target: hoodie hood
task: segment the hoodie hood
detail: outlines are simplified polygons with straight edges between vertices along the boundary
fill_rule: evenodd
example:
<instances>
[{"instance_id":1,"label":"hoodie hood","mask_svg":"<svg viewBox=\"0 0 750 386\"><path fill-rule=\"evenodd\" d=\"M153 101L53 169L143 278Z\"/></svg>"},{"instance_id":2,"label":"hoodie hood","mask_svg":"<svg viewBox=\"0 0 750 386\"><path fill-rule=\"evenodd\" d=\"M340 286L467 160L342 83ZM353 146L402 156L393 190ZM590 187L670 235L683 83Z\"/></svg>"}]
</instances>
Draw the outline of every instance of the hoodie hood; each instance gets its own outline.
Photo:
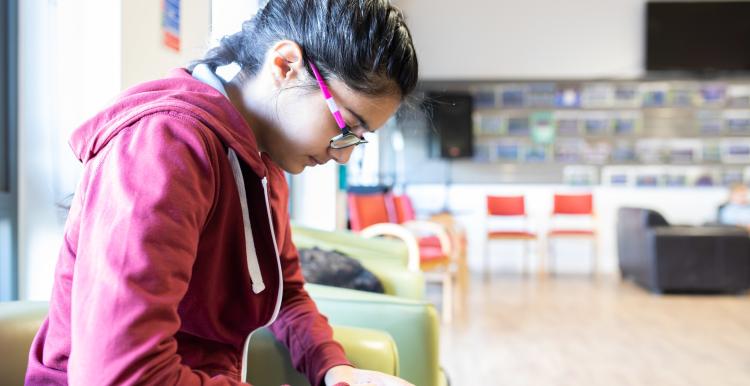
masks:
<instances>
[{"instance_id":1,"label":"hoodie hood","mask_svg":"<svg viewBox=\"0 0 750 386\"><path fill-rule=\"evenodd\" d=\"M158 112L171 111L192 116L201 122L215 134L227 146L235 151L238 157L244 161L259 178L266 177L267 169L259 152L256 139L253 132L239 112L223 94L214 88L194 78L186 69L181 68L170 71L169 76L163 79L147 82L133 87L123 92L112 105L106 108L90 119L73 132L69 143L77 158L84 164L95 157L121 130L131 125L143 117Z\"/></svg>"}]
</instances>

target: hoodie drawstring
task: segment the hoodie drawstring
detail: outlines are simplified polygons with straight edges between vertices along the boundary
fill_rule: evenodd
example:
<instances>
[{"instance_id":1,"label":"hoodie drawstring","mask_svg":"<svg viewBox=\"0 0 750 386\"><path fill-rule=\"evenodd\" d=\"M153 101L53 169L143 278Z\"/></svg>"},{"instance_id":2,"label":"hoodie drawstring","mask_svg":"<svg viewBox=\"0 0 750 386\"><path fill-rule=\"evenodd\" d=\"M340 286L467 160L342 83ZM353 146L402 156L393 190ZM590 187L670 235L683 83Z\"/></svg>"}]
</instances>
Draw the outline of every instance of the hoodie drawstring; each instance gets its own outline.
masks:
<instances>
[{"instance_id":1,"label":"hoodie drawstring","mask_svg":"<svg viewBox=\"0 0 750 386\"><path fill-rule=\"evenodd\" d=\"M245 187L244 179L238 159L233 149L229 148L228 152L228 156L238 191L240 199L243 218L246 255L248 268L252 285L253 292L257 294L263 291L265 287L258 262L258 258L252 233Z\"/></svg>"}]
</instances>

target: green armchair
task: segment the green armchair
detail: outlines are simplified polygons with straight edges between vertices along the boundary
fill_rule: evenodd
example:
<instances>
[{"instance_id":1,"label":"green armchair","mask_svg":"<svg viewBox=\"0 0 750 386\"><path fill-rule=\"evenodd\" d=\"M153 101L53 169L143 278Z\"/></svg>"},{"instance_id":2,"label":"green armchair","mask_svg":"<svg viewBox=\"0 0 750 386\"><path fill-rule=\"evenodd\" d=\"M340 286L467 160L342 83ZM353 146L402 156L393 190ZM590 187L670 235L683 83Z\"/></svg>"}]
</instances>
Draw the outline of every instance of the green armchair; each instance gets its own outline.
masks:
<instances>
[{"instance_id":1,"label":"green armchair","mask_svg":"<svg viewBox=\"0 0 750 386\"><path fill-rule=\"evenodd\" d=\"M419 301L386 295L310 284L305 287L315 301L319 309L333 324L376 329L387 332L395 341L398 348L400 377L418 386L445 386L448 380L439 363L439 317L433 305L425 301Z\"/></svg>"},{"instance_id":2,"label":"green armchair","mask_svg":"<svg viewBox=\"0 0 750 386\"><path fill-rule=\"evenodd\" d=\"M48 302L2 302L0 306L0 341L3 347L0 351L0 384L6 386L23 385L30 345L36 332L47 314ZM250 342L246 359L248 363L248 381L257 386L278 386L284 384L296 386L309 385L306 379L292 367L288 351L273 336L268 330L262 329L254 334ZM375 370L398 376L399 366L398 353L393 339L385 332L361 328L334 326L334 336L343 346L349 359L357 367Z\"/></svg>"},{"instance_id":3,"label":"green armchair","mask_svg":"<svg viewBox=\"0 0 750 386\"><path fill-rule=\"evenodd\" d=\"M316 247L329 250L337 250L358 260L380 280L384 287L386 294L416 300L424 300L425 280L422 272L407 269L408 253L405 244L397 240L379 239L369 239L347 231L325 231L294 225L292 229L292 240L298 248L309 248Z\"/></svg>"},{"instance_id":4,"label":"green armchair","mask_svg":"<svg viewBox=\"0 0 750 386\"><path fill-rule=\"evenodd\" d=\"M441 386L447 384L447 379L439 364L439 320L434 307L424 300L424 278L421 271L408 270L408 253L405 245L402 241L383 239L368 239L349 231L326 231L293 225L292 237L296 246L302 248L318 247L324 249L337 250L357 259L380 279L384 286L386 295L363 292L310 284L305 286L322 312L335 324L372 328L388 332L395 340L399 350L400 376L418 386Z\"/></svg>"}]
</instances>

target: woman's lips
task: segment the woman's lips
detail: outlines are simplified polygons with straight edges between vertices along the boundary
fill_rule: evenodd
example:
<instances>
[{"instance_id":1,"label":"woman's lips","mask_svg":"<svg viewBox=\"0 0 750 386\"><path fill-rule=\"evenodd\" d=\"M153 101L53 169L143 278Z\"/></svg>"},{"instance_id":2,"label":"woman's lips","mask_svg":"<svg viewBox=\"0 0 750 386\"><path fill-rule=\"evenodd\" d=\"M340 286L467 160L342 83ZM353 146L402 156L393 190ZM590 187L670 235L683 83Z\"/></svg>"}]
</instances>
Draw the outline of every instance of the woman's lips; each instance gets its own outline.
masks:
<instances>
[{"instance_id":1,"label":"woman's lips","mask_svg":"<svg viewBox=\"0 0 750 386\"><path fill-rule=\"evenodd\" d=\"M308 158L308 162L307 166L315 166L324 164L326 162L320 162L317 158L310 156Z\"/></svg>"},{"instance_id":2,"label":"woman's lips","mask_svg":"<svg viewBox=\"0 0 750 386\"><path fill-rule=\"evenodd\" d=\"M308 165L311 166L323 165L326 162L322 162L318 161L318 159L312 156L308 157L311 164Z\"/></svg>"}]
</instances>

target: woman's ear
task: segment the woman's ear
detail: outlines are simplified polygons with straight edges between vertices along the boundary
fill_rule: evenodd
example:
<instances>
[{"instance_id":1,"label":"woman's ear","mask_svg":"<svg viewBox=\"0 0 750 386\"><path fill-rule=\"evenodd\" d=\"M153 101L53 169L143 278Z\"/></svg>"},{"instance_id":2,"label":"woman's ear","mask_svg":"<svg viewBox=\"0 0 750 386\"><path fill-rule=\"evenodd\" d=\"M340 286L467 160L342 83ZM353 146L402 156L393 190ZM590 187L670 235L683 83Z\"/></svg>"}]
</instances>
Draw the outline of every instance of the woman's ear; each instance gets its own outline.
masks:
<instances>
[{"instance_id":1,"label":"woman's ear","mask_svg":"<svg viewBox=\"0 0 750 386\"><path fill-rule=\"evenodd\" d=\"M299 79L304 77L305 66L301 48L297 43L290 40L281 40L273 45L269 51L269 55L268 59L274 81L278 87L283 87L292 83Z\"/></svg>"}]
</instances>

